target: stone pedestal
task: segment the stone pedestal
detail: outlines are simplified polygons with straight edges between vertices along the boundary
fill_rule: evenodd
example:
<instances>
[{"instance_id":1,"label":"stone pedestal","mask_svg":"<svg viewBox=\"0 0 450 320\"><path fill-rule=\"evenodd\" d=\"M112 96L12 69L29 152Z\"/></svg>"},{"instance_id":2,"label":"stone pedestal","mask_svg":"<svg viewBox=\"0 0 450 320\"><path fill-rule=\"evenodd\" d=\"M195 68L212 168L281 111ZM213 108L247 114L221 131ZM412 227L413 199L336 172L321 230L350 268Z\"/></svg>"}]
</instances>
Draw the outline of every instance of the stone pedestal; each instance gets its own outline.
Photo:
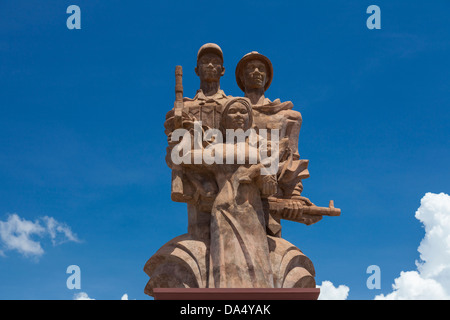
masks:
<instances>
[{"instance_id":1,"label":"stone pedestal","mask_svg":"<svg viewBox=\"0 0 450 320\"><path fill-rule=\"evenodd\" d=\"M204 289L192 288L155 288L153 292L155 300L317 300L320 293L320 288L208 288Z\"/></svg>"}]
</instances>

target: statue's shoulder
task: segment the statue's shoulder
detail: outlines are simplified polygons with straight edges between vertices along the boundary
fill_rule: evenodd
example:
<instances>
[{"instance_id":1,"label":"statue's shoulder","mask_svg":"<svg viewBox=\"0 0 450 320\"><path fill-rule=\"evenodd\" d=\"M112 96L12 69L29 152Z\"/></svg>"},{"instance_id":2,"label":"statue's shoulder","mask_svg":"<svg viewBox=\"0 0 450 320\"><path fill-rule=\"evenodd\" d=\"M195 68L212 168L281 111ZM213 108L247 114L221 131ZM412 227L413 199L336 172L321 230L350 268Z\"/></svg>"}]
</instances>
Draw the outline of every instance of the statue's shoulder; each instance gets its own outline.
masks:
<instances>
[{"instance_id":1,"label":"statue's shoulder","mask_svg":"<svg viewBox=\"0 0 450 320\"><path fill-rule=\"evenodd\" d=\"M295 120L300 120L301 122L302 118L301 113L298 111L293 109L294 107L293 103L290 101L285 101L287 102L282 102L279 104L283 104L285 105L280 112L285 116L290 119Z\"/></svg>"},{"instance_id":2,"label":"statue's shoulder","mask_svg":"<svg viewBox=\"0 0 450 320\"><path fill-rule=\"evenodd\" d=\"M222 105L226 104L226 102L230 101L232 99L237 98L237 97L230 95L224 95L221 102Z\"/></svg>"},{"instance_id":3,"label":"statue's shoulder","mask_svg":"<svg viewBox=\"0 0 450 320\"><path fill-rule=\"evenodd\" d=\"M185 97L184 96L183 101L185 104L188 103L193 103L199 100L194 97L194 98Z\"/></svg>"},{"instance_id":4,"label":"statue's shoulder","mask_svg":"<svg viewBox=\"0 0 450 320\"><path fill-rule=\"evenodd\" d=\"M293 107L293 103L290 101L281 102L281 100L277 99L273 101L267 98L265 98L264 103L261 105L254 105L253 108L256 111L263 113L270 114L274 114L278 113L282 111L291 110Z\"/></svg>"},{"instance_id":5,"label":"statue's shoulder","mask_svg":"<svg viewBox=\"0 0 450 320\"><path fill-rule=\"evenodd\" d=\"M293 109L294 105L293 105L292 101L285 101L283 102L279 99L275 99L273 102L266 98L266 99L263 105L257 105L253 106L254 112L255 110L257 114L273 116L278 115L290 119L297 121L302 121L302 117L300 112Z\"/></svg>"},{"instance_id":6,"label":"statue's shoulder","mask_svg":"<svg viewBox=\"0 0 450 320\"><path fill-rule=\"evenodd\" d=\"M198 101L197 96L199 95L197 95L193 97L195 98L183 97L183 100L184 108L189 108L193 106L198 105ZM165 119L168 120L174 117L174 110L172 107L166 114Z\"/></svg>"},{"instance_id":7,"label":"statue's shoulder","mask_svg":"<svg viewBox=\"0 0 450 320\"><path fill-rule=\"evenodd\" d=\"M174 113L174 109L169 110L166 114L165 119L167 120L173 117Z\"/></svg>"}]
</instances>

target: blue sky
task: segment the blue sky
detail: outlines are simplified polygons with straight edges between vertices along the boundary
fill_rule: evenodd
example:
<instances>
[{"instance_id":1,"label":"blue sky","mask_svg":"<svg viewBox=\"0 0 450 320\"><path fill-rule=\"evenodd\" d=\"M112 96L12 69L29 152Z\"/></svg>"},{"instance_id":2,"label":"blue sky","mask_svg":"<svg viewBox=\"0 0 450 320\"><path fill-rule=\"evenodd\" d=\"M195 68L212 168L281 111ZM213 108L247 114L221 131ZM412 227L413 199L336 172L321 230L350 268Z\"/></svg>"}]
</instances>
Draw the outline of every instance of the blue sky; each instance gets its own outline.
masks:
<instances>
[{"instance_id":1,"label":"blue sky","mask_svg":"<svg viewBox=\"0 0 450 320\"><path fill-rule=\"evenodd\" d=\"M309 159L310 178L304 181L304 195L320 206L326 206L331 198L342 211L341 217L327 217L312 227L283 221L283 237L299 247L315 263L317 284L327 280L350 288L348 299L369 299L392 291L391 285L403 270L416 270L415 260L419 259L418 247L426 232L414 215L426 192L450 194L450 110L450 28L448 22L449 2L444 0L406 2L402 1L229 1L220 3L205 1L99 1L71 0L23 1L1 0L0 6L0 220L4 223L14 214L45 229L45 217L51 217L64 227L58 234L67 242L55 241L47 229L29 236L43 249L43 254L27 256L0 243L0 299L72 299L75 293L84 292L94 299L120 299L125 292L132 299L150 299L143 292L148 277L142 270L147 259L167 241L187 231L186 205L170 201L170 170L164 163L166 140L163 123L166 112L174 106L174 65L183 65L185 96L193 97L200 83L194 72L197 50L203 43L214 42L223 48L226 72L220 85L228 95L243 95L235 83L234 68L243 55L255 50L270 58L274 67L274 80L265 95L271 99L290 100L303 117L299 150L302 158ZM81 270L81 290L69 290L66 286L66 267L77 264ZM381 30L370 30L366 27L367 7L372 4L381 7ZM66 8L74 3L81 8L81 30L68 30ZM381 270L381 289L368 290L366 268L377 264ZM62 230L69 230L77 241L70 241Z\"/></svg>"}]
</instances>

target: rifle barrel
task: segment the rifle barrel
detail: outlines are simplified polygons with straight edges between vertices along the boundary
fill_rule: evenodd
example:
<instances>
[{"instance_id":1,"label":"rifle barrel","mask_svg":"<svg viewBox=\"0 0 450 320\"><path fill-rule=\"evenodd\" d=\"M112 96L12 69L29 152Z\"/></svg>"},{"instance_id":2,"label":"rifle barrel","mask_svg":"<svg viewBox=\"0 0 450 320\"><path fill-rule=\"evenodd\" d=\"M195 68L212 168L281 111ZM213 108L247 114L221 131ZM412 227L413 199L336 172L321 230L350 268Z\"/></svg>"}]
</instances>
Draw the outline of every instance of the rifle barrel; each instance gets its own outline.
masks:
<instances>
[{"instance_id":1,"label":"rifle barrel","mask_svg":"<svg viewBox=\"0 0 450 320\"><path fill-rule=\"evenodd\" d=\"M182 70L182 66L176 66L175 75L176 82L175 86L175 90L176 98L175 100L179 102L183 101L183 91L182 78L183 74Z\"/></svg>"},{"instance_id":2,"label":"rifle barrel","mask_svg":"<svg viewBox=\"0 0 450 320\"><path fill-rule=\"evenodd\" d=\"M286 220L295 221L301 221L303 216L303 215L324 216L338 216L341 214L341 210L334 207L332 200L329 207L308 206L301 204L296 206L292 206L292 203L297 201L296 200L286 199L278 199L276 200L269 200L269 210L271 214L278 218Z\"/></svg>"}]
</instances>

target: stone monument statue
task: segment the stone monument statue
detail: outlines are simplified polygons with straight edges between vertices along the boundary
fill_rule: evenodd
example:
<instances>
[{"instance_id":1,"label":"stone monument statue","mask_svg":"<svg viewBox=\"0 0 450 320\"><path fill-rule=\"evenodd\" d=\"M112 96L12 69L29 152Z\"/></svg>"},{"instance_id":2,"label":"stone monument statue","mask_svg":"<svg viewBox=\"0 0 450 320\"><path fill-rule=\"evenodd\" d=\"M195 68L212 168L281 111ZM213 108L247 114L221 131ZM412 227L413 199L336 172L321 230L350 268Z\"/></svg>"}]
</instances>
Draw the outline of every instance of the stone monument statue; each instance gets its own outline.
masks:
<instances>
[{"instance_id":1,"label":"stone monument statue","mask_svg":"<svg viewBox=\"0 0 450 320\"><path fill-rule=\"evenodd\" d=\"M239 61L235 71L237 84L244 93L243 97L227 96L220 87L220 79L225 73L223 52L217 44L207 43L198 50L196 73L200 79L200 87L193 99L183 98L182 71L180 66L176 67L175 106L167 113L164 125L168 141L166 161L172 172L171 200L187 203L188 221L187 233L174 238L161 247L145 264L144 270L150 278L145 288L145 294L153 295L156 288L315 288L315 272L312 262L301 250L281 237L281 220L285 219L309 225L318 222L325 215L334 216L341 215L330 200L330 207L318 207L301 194L303 190L302 179L308 178L308 160L301 159L298 150L298 138L302 121L301 113L293 110L292 102L271 101L264 96L273 79L273 66L268 58L257 52L250 52Z\"/></svg>"}]
</instances>

